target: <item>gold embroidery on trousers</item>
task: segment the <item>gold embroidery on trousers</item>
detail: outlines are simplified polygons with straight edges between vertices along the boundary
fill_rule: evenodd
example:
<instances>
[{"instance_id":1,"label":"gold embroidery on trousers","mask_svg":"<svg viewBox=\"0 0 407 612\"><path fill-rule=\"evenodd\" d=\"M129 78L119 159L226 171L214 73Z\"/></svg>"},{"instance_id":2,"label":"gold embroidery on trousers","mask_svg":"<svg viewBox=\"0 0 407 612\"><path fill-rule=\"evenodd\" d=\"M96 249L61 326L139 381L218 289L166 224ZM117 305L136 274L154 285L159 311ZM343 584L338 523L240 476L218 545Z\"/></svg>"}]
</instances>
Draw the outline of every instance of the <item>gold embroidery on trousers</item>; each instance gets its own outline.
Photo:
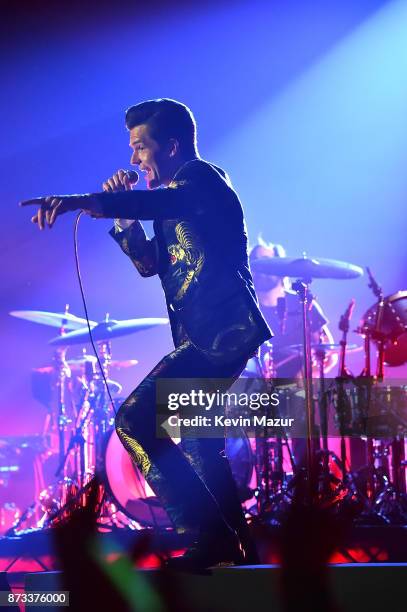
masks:
<instances>
[{"instance_id":1,"label":"gold embroidery on trousers","mask_svg":"<svg viewBox=\"0 0 407 612\"><path fill-rule=\"evenodd\" d=\"M117 432L120 439L122 443L128 450L134 462L139 466L144 477L146 477L149 471L151 466L151 462L147 454L140 444L137 441L126 434L123 429L117 427Z\"/></svg>"}]
</instances>

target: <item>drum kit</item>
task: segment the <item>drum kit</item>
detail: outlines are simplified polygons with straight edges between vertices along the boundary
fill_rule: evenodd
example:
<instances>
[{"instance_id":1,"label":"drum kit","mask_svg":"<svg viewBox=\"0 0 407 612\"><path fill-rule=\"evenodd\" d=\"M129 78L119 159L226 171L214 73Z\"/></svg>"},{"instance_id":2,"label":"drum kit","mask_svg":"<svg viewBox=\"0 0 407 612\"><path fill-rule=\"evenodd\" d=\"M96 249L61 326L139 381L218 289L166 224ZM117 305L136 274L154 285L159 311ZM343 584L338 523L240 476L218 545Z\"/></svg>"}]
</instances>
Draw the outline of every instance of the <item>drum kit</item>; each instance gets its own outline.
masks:
<instances>
[{"instance_id":1,"label":"drum kit","mask_svg":"<svg viewBox=\"0 0 407 612\"><path fill-rule=\"evenodd\" d=\"M32 384L34 397L45 405L47 409L41 440L41 448L37 448L34 500L23 512L17 508L14 515L16 519L8 529L8 535L16 535L52 526L65 518L73 507L84 504L86 490L95 473L101 481L99 523L107 527L111 525L138 528L145 514L154 522L154 495L120 443L114 429L114 415L121 402L122 385L111 377L112 373L137 366L137 359L118 360L112 359L112 339L169 323L167 318L144 318L125 320L111 320L107 314L103 322L89 321L93 340L97 348L97 355L87 354L85 346L90 340L87 320L73 315L66 306L64 313L27 310L10 312L13 317L59 329L59 335L48 342L55 348L52 365L33 369ZM78 345L82 345L82 355L69 358L67 354L70 348Z\"/></svg>"},{"instance_id":2,"label":"drum kit","mask_svg":"<svg viewBox=\"0 0 407 612\"><path fill-rule=\"evenodd\" d=\"M302 343L285 348L301 353L303 368L296 381L276 380L272 345L264 348L246 376L256 376L279 387L282 401L278 410L285 415L302 413L306 420L302 440L291 436L289 431L282 431L278 437L270 438L267 431L256 431L251 445L254 457L255 502L245 502L248 513L267 522L279 522L293 496L296 484L301 477L307 485L310 498L325 506L333 506L338 513L351 505L356 522L367 524L407 524L405 437L407 433L407 381L384 378L384 365L391 367L407 364L407 290L385 297L368 268L369 285L378 301L364 314L356 332L363 338L364 348L348 344L347 340L354 303L353 299L340 320L339 326L342 336L338 344L313 344L310 328L309 314L313 298L309 288L313 279L348 279L360 277L364 272L361 268L344 262L320 259L316 260L304 257L298 259L282 257L260 258L250 263L254 272L291 278L301 306L302 326ZM346 354L364 349L364 368L359 376L353 376L346 366ZM324 368L327 354L335 354L339 357L337 377L326 378ZM376 348L377 360L374 374L371 366L372 346ZM353 457L359 454L360 466L353 465Z\"/></svg>"},{"instance_id":3,"label":"drum kit","mask_svg":"<svg viewBox=\"0 0 407 612\"><path fill-rule=\"evenodd\" d=\"M243 431L241 438L226 438L226 451L247 515L269 522L277 522L292 498L296 479L301 471L310 474L314 460L320 466L316 491L321 502L341 509L349 503L358 508L360 521L405 524L407 520L405 437L407 433L407 384L389 385L384 379L384 365L391 367L407 363L407 290L385 297L368 269L369 281L377 300L366 312L357 331L364 340L364 367L360 376L353 376L346 367L347 352L363 349L346 343L354 303L351 303L338 324L343 336L338 344L312 344L309 313L313 298L309 287L313 279L353 279L364 274L361 268L344 262L304 257L300 258L261 258L251 263L253 270L266 274L295 279L292 285L298 296L302 321L302 344L289 347L303 358L302 377L284 388L287 406L302 404L307 432L302 441L291 439L289 431L273 439L263 431L250 442ZM112 339L167 323L167 319L144 319L89 321L71 314L67 306L63 313L26 310L10 312L13 316L36 323L59 328L59 335L49 342L55 349L53 364L33 371L33 394L48 407L41 441L38 484L33 503L24 511L15 513L16 519L8 534L18 534L53 526L68 516L73 504L84 504L86 488L96 473L101 481L99 523L102 527L153 528L168 529L171 523L165 511L121 444L114 430L114 411L120 404L121 385L110 377L115 370L136 366L137 360L120 361L112 359ZM271 382L275 374L271 345L264 345L254 367L254 375ZM327 354L338 354L339 372L336 378L325 378L324 365ZM365 464L353 471L348 456L354 442L361 444ZM89 342L89 326L97 349L97 356L87 354L83 346ZM332 421L336 426L336 436L340 442L338 454L330 448ZM47 483L43 473L50 458L54 461L53 480ZM67 350L81 344L83 355L67 358ZM377 370L372 374L371 357L372 345L377 349ZM371 432L368 427L373 415L378 415L379 426ZM319 374L315 381L315 364ZM253 376L248 370L243 376Z\"/></svg>"}]
</instances>

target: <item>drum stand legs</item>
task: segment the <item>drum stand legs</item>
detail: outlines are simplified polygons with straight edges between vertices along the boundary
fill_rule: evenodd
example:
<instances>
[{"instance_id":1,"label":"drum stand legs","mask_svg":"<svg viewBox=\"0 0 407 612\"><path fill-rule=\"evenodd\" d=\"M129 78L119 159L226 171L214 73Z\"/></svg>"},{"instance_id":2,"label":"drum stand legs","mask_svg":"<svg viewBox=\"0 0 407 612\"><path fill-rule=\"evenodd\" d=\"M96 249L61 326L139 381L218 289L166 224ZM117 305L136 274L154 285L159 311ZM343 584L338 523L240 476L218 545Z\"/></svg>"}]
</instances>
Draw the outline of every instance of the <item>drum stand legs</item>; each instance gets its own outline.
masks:
<instances>
[{"instance_id":1,"label":"drum stand legs","mask_svg":"<svg viewBox=\"0 0 407 612\"><path fill-rule=\"evenodd\" d=\"M107 399L107 394L99 379L92 372L83 382L84 386L76 421L68 444L65 448L65 434L67 422L64 401L66 378L64 358L60 359L60 374L57 385L58 395L58 420L59 464L55 474L58 479L57 483L43 490L36 501L27 509L8 535L17 535L29 531L52 527L66 520L72 512L86 504L88 488L95 477L100 481L97 504L97 523L104 527L125 527L135 528L135 522L116 507L115 503L111 500L104 484L104 455L106 435L112 424L111 409Z\"/></svg>"}]
</instances>

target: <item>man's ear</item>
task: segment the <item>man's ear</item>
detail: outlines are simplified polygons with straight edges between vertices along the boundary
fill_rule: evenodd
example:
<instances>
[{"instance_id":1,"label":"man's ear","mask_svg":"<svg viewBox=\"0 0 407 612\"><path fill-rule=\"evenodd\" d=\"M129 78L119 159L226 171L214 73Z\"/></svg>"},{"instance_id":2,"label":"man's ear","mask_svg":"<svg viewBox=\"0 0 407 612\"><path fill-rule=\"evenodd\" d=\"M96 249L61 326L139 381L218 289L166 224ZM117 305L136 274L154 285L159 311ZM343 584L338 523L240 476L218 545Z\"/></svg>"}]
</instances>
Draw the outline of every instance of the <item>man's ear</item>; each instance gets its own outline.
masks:
<instances>
[{"instance_id":1,"label":"man's ear","mask_svg":"<svg viewBox=\"0 0 407 612\"><path fill-rule=\"evenodd\" d=\"M169 156L171 157L175 157L180 151L180 147L179 142L177 139L171 138L168 142L168 146Z\"/></svg>"}]
</instances>

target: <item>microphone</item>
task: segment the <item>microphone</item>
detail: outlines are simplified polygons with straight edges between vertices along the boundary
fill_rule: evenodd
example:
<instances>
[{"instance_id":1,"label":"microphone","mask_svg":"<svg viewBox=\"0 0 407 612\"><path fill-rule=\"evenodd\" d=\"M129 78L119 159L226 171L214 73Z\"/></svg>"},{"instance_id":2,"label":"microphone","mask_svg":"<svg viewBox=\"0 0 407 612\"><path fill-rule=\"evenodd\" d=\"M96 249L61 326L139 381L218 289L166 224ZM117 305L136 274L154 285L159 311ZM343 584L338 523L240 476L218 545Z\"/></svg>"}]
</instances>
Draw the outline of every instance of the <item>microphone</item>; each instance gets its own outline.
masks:
<instances>
[{"instance_id":1,"label":"microphone","mask_svg":"<svg viewBox=\"0 0 407 612\"><path fill-rule=\"evenodd\" d=\"M136 185L139 180L139 175L136 171L132 170L127 170L125 173L131 185Z\"/></svg>"}]
</instances>

